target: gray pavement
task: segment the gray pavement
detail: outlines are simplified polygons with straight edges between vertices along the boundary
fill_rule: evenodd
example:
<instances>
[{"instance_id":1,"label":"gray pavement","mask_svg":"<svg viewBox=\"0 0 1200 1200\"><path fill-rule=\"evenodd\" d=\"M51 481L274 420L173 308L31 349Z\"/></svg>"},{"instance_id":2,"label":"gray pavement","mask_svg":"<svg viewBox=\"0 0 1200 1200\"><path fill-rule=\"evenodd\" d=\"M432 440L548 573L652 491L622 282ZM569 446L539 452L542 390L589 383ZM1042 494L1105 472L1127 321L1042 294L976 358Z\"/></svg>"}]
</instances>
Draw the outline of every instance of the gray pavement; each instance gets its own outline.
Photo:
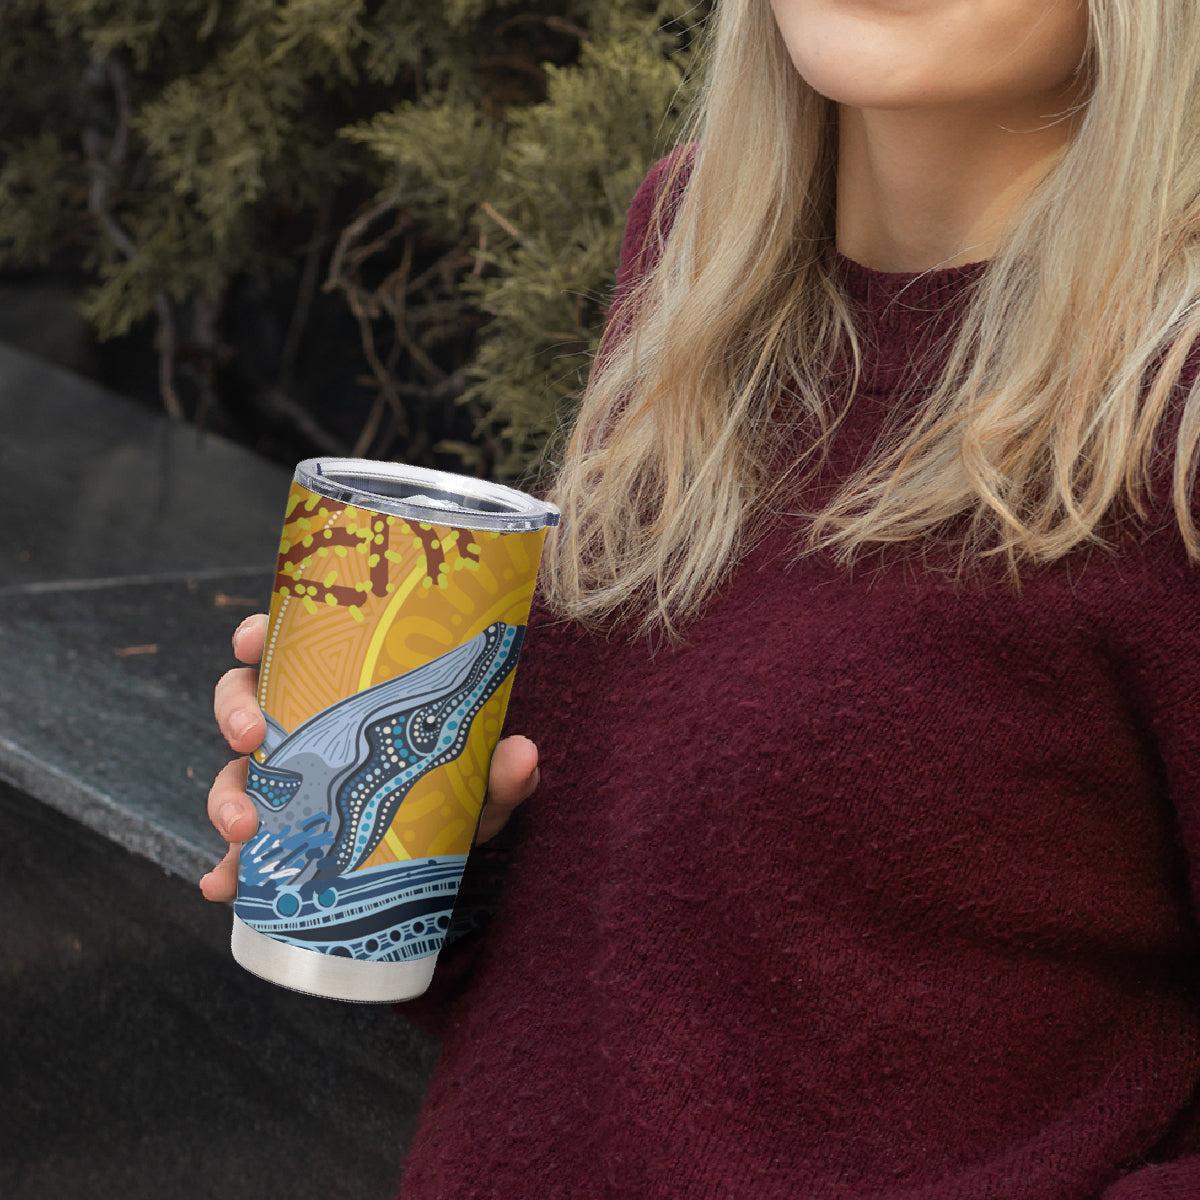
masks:
<instances>
[{"instance_id":1,"label":"gray pavement","mask_svg":"<svg viewBox=\"0 0 1200 1200\"><path fill-rule=\"evenodd\" d=\"M36 801L0 786L0 926L4 953L0 958L0 1195L7 1200L292 1200L368 1200L393 1196L434 1047L392 1010L318 1000L266 985L235 966L228 957L229 910L204 904L195 889Z\"/></svg>"},{"instance_id":2,"label":"gray pavement","mask_svg":"<svg viewBox=\"0 0 1200 1200\"><path fill-rule=\"evenodd\" d=\"M0 1196L8 1200L140 1199L385 1197L393 1194L435 1047L394 1012L293 995L246 974L228 957L229 910L203 903L194 884L222 847L202 813L212 773L230 756L211 724L211 688L218 674L233 663L227 644L233 626L267 600L288 473L228 443L170 423L60 368L0 343L0 662L0 974Z\"/></svg>"}]
</instances>

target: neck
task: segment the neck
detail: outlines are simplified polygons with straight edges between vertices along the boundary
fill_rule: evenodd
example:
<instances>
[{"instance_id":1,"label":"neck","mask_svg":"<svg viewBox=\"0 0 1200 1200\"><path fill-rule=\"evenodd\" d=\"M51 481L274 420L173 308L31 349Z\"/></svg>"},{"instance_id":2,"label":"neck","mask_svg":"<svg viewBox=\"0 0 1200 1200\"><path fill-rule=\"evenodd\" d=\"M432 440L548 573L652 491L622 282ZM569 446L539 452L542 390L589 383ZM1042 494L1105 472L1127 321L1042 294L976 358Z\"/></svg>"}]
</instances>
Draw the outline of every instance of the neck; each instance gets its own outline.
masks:
<instances>
[{"instance_id":1,"label":"neck","mask_svg":"<svg viewBox=\"0 0 1200 1200\"><path fill-rule=\"evenodd\" d=\"M918 272L991 258L1017 210L1064 149L1074 128L1072 120L985 110L869 110L844 105L839 107L839 157L837 181L837 245L853 261L880 271ZM1063 110L1041 107L1041 113Z\"/></svg>"}]
</instances>

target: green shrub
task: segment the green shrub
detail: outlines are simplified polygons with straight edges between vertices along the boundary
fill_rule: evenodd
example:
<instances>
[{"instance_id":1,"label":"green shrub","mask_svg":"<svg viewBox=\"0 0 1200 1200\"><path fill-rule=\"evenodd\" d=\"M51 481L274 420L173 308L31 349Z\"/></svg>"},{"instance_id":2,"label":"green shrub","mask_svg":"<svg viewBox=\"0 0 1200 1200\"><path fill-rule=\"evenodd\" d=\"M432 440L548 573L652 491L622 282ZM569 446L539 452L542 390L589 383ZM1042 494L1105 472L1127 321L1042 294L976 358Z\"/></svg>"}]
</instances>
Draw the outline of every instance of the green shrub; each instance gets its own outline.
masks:
<instances>
[{"instance_id":1,"label":"green shrub","mask_svg":"<svg viewBox=\"0 0 1200 1200\"><path fill-rule=\"evenodd\" d=\"M239 422L248 411L290 421L317 448L432 461L449 452L477 472L517 476L530 466L577 394L596 344L627 203L646 168L672 137L687 97L683 68L705 8L675 0L240 0L10 0L0 14L0 69L15 100L0 117L0 266L23 266L75 253L92 281L81 306L102 339L154 323L162 399L171 412ZM345 324L354 343L341 380L314 396L313 378L326 379L312 349L321 324ZM247 313L256 305L277 310L273 336L247 337ZM349 433L331 433L348 392L357 392L359 418Z\"/></svg>"}]
</instances>

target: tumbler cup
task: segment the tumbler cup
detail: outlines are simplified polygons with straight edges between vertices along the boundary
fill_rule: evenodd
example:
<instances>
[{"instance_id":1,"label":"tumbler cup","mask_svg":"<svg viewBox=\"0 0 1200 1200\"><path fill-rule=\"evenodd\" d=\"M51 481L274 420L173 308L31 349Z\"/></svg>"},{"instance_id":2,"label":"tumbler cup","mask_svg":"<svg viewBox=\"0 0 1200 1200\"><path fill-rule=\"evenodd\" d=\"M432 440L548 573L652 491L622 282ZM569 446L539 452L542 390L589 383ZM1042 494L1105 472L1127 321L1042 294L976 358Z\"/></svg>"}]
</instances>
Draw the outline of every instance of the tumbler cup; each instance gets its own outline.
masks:
<instances>
[{"instance_id":1,"label":"tumbler cup","mask_svg":"<svg viewBox=\"0 0 1200 1200\"><path fill-rule=\"evenodd\" d=\"M367 1003L408 999L426 990L447 929L479 815L527 620L546 528L559 522L557 509L514 489L467 477L362 459L318 458L298 464L287 505L258 692L269 733L249 762L247 789L260 815L258 831L242 846L232 939L233 957L248 970L277 984L316 995Z\"/></svg>"}]
</instances>

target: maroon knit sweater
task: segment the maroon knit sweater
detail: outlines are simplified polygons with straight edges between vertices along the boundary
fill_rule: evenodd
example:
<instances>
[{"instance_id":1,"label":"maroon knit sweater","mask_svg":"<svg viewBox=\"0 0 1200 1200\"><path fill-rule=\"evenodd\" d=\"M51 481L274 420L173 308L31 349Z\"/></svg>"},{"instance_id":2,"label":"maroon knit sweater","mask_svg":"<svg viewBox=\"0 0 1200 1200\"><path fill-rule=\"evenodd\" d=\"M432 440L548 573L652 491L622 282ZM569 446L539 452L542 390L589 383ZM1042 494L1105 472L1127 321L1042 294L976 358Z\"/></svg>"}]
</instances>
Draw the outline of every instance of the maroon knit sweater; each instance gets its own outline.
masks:
<instances>
[{"instance_id":1,"label":"maroon knit sweater","mask_svg":"<svg viewBox=\"0 0 1200 1200\"><path fill-rule=\"evenodd\" d=\"M1094 552L1026 572L1020 593L995 577L956 582L932 556L843 571L822 554L792 561L797 521L781 510L679 646L651 651L620 628L603 638L534 615L507 724L539 743L543 783L516 819L504 897L444 1027L444 1047L404 1178L403 1200L676 1200L1200 1200L1200 1009L1195 991L1198 941L1188 861L1200 864L1200 573L1189 566L1164 504L1159 519L1125 529L1118 554ZM823 482L845 477L899 403L906 364L954 321L978 267L914 277L878 274L842 260L846 287L874 350ZM659 171L634 199L623 259L624 283L637 268Z\"/></svg>"}]
</instances>

